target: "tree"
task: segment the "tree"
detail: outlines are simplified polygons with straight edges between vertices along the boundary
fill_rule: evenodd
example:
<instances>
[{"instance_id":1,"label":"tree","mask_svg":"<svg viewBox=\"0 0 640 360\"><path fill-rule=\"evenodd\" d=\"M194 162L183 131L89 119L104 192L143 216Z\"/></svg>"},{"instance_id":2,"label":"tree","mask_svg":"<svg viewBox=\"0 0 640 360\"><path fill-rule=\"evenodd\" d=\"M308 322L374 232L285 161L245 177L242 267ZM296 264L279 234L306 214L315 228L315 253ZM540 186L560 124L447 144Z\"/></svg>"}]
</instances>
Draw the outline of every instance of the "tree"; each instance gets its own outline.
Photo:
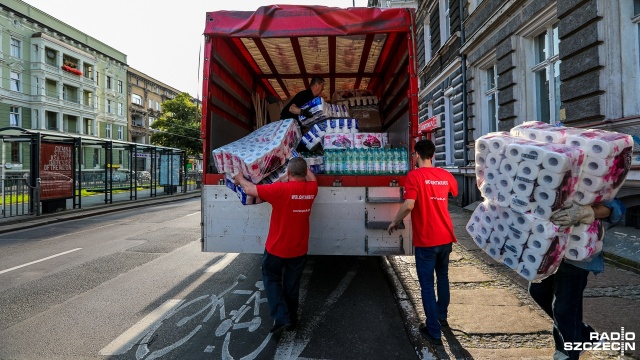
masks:
<instances>
[{"instance_id":1,"label":"tree","mask_svg":"<svg viewBox=\"0 0 640 360\"><path fill-rule=\"evenodd\" d=\"M156 130L151 136L151 143L155 145L177 148L185 150L188 155L197 155L202 153L202 141L200 138L200 109L191 100L191 96L187 93L181 93L173 99L162 102L162 114L150 127Z\"/></svg>"}]
</instances>

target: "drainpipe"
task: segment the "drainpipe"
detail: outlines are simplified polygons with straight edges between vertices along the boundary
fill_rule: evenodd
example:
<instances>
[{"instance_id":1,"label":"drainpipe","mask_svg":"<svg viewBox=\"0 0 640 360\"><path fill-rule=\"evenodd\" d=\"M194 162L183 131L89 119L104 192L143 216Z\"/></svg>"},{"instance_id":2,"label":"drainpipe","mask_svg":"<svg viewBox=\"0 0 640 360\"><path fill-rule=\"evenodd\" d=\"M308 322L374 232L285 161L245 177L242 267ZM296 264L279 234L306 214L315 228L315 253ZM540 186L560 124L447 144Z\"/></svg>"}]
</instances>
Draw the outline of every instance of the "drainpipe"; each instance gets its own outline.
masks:
<instances>
[{"instance_id":1,"label":"drainpipe","mask_svg":"<svg viewBox=\"0 0 640 360\"><path fill-rule=\"evenodd\" d=\"M466 168L469 164L468 157L468 152L467 148L468 142L467 106L467 88L466 65L466 54L460 54L461 58L462 88L462 98L463 136L463 141L464 145L463 150L463 163ZM470 194L470 190L468 185L470 182L465 170L465 174L463 178L462 206L466 206L469 204ZM465 44L464 13L464 8L465 0L461 0L459 9L460 11L460 37L461 47Z\"/></svg>"}]
</instances>

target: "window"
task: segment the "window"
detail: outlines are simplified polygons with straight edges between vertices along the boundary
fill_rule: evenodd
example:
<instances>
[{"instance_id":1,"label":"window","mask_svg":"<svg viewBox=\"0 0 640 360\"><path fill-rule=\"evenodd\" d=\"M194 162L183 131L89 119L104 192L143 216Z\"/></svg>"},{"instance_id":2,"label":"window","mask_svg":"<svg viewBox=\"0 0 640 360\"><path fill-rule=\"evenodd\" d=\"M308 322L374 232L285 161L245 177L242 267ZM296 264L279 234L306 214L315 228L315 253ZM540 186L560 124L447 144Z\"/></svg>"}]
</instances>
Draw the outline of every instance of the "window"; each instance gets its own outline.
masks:
<instances>
[{"instance_id":1,"label":"window","mask_svg":"<svg viewBox=\"0 0 640 360\"><path fill-rule=\"evenodd\" d=\"M451 34L450 15L450 9L449 0L440 0L440 24L441 32L440 30L441 42L441 46L443 46L449 38Z\"/></svg>"},{"instance_id":2,"label":"window","mask_svg":"<svg viewBox=\"0 0 640 360\"><path fill-rule=\"evenodd\" d=\"M118 93L122 94L123 92L123 82L120 80L118 80Z\"/></svg>"},{"instance_id":3,"label":"window","mask_svg":"<svg viewBox=\"0 0 640 360\"><path fill-rule=\"evenodd\" d=\"M494 65L484 71L483 92L483 102L482 106L484 110L483 113L483 134L497 131L498 116L498 103L497 98L498 94L497 85L497 75L496 66Z\"/></svg>"},{"instance_id":4,"label":"window","mask_svg":"<svg viewBox=\"0 0 640 360\"><path fill-rule=\"evenodd\" d=\"M99 79L100 77L99 72L96 72L96 84L97 86L101 85L99 83Z\"/></svg>"},{"instance_id":5,"label":"window","mask_svg":"<svg viewBox=\"0 0 640 360\"><path fill-rule=\"evenodd\" d=\"M121 116L123 115L123 105L122 103L118 103L118 115Z\"/></svg>"},{"instance_id":6,"label":"window","mask_svg":"<svg viewBox=\"0 0 640 360\"><path fill-rule=\"evenodd\" d=\"M118 126L117 133L117 139L119 140L123 140L123 126Z\"/></svg>"},{"instance_id":7,"label":"window","mask_svg":"<svg viewBox=\"0 0 640 360\"><path fill-rule=\"evenodd\" d=\"M106 85L107 89L112 89L112 78L110 76L106 76Z\"/></svg>"},{"instance_id":8,"label":"window","mask_svg":"<svg viewBox=\"0 0 640 360\"><path fill-rule=\"evenodd\" d=\"M149 127L151 127L151 126L155 120L155 118L150 116L149 117Z\"/></svg>"},{"instance_id":9,"label":"window","mask_svg":"<svg viewBox=\"0 0 640 360\"><path fill-rule=\"evenodd\" d=\"M93 123L92 119L85 119L84 122L84 133L88 135L93 135ZM95 167L95 164L94 165Z\"/></svg>"},{"instance_id":10,"label":"window","mask_svg":"<svg viewBox=\"0 0 640 360\"><path fill-rule=\"evenodd\" d=\"M33 109L33 116L32 125L32 129L36 129L40 128L39 119L39 112L37 109Z\"/></svg>"},{"instance_id":11,"label":"window","mask_svg":"<svg viewBox=\"0 0 640 360\"><path fill-rule=\"evenodd\" d=\"M426 18L424 22L424 37L425 59L425 65L430 61L432 56L431 51L431 41L432 41L431 37L430 18L430 14L427 14Z\"/></svg>"},{"instance_id":12,"label":"window","mask_svg":"<svg viewBox=\"0 0 640 360\"><path fill-rule=\"evenodd\" d=\"M147 106L151 109L153 109L153 100L151 99L147 100L149 101L149 106Z\"/></svg>"},{"instance_id":13,"label":"window","mask_svg":"<svg viewBox=\"0 0 640 360\"><path fill-rule=\"evenodd\" d=\"M535 65L530 69L533 73L535 88L536 120L554 124L559 119L559 113L561 105L560 90L560 62L558 54L559 52L559 41L557 25L549 26L542 34L535 37L534 41L535 57Z\"/></svg>"},{"instance_id":14,"label":"window","mask_svg":"<svg viewBox=\"0 0 640 360\"><path fill-rule=\"evenodd\" d=\"M110 114L112 113L112 100L106 100L106 112Z\"/></svg>"},{"instance_id":15,"label":"window","mask_svg":"<svg viewBox=\"0 0 640 360\"><path fill-rule=\"evenodd\" d=\"M10 43L10 52L11 56L16 58L21 59L22 42L20 40L13 38L11 38Z\"/></svg>"},{"instance_id":16,"label":"window","mask_svg":"<svg viewBox=\"0 0 640 360\"><path fill-rule=\"evenodd\" d=\"M21 126L20 117L20 108L18 107L11 106L10 109L10 126Z\"/></svg>"},{"instance_id":17,"label":"window","mask_svg":"<svg viewBox=\"0 0 640 360\"><path fill-rule=\"evenodd\" d=\"M21 74L17 73L18 72L11 71L10 76L10 90L20 92L21 90Z\"/></svg>"},{"instance_id":18,"label":"window","mask_svg":"<svg viewBox=\"0 0 640 360\"><path fill-rule=\"evenodd\" d=\"M445 132L446 130L445 139L445 155L446 165L453 165L454 161L454 139L453 118L451 114L451 100L449 95L445 94L444 100L444 117L445 115L444 121L446 125Z\"/></svg>"},{"instance_id":19,"label":"window","mask_svg":"<svg viewBox=\"0 0 640 360\"><path fill-rule=\"evenodd\" d=\"M112 124L106 124L105 135L106 138L111 139L112 137Z\"/></svg>"},{"instance_id":20,"label":"window","mask_svg":"<svg viewBox=\"0 0 640 360\"><path fill-rule=\"evenodd\" d=\"M14 163L21 163L20 156L21 152L20 151L20 143L14 142L12 143L11 144L11 162Z\"/></svg>"},{"instance_id":21,"label":"window","mask_svg":"<svg viewBox=\"0 0 640 360\"><path fill-rule=\"evenodd\" d=\"M161 110L160 105L160 103L158 102L155 103L156 109L155 107L156 111L160 111Z\"/></svg>"},{"instance_id":22,"label":"window","mask_svg":"<svg viewBox=\"0 0 640 360\"><path fill-rule=\"evenodd\" d=\"M142 100L141 96L140 96L136 94L132 94L132 102L133 104L142 105Z\"/></svg>"}]
</instances>

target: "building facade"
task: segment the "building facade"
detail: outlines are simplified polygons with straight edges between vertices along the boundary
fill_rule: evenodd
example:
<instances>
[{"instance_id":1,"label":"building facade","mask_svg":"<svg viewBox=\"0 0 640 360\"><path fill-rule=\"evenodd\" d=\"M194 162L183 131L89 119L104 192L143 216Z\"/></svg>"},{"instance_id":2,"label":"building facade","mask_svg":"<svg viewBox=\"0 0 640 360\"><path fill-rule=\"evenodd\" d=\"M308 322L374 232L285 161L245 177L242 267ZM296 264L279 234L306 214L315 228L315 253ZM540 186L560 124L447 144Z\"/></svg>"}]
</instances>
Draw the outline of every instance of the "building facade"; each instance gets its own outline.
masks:
<instances>
[{"instance_id":1,"label":"building facade","mask_svg":"<svg viewBox=\"0 0 640 360\"><path fill-rule=\"evenodd\" d=\"M19 0L7 0L0 4L0 70L2 79L0 91L0 128L12 126L64 134L79 134L89 138L127 140L126 87L126 55L62 22ZM21 172L29 163L28 144L14 143L6 144L2 143L3 167ZM83 148L80 167L88 169L99 168L105 155L101 148ZM113 161L126 167L126 155L115 153Z\"/></svg>"},{"instance_id":2,"label":"building facade","mask_svg":"<svg viewBox=\"0 0 640 360\"><path fill-rule=\"evenodd\" d=\"M465 38L460 55L465 59L467 87L467 118L469 126L469 148L473 147L473 140L491 131L507 131L516 125L533 120L574 127L602 129L630 134L636 139L631 171L618 195L629 209L627 221L640 226L636 209L640 204L640 102L636 99L640 89L640 0L575 0L567 1L545 0L473 0L464 2L464 28ZM471 200L480 200L477 192Z\"/></svg>"}]
</instances>

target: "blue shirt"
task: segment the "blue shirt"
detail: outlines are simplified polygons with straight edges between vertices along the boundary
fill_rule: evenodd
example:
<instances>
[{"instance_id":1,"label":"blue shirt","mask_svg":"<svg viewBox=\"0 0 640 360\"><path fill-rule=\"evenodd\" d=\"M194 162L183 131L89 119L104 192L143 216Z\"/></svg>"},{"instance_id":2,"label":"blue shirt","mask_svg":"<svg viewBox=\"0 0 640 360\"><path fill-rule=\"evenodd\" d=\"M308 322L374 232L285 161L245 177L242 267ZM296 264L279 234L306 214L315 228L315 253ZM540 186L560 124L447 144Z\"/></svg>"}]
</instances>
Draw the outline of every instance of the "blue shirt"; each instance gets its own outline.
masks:
<instances>
[{"instance_id":1,"label":"blue shirt","mask_svg":"<svg viewBox=\"0 0 640 360\"><path fill-rule=\"evenodd\" d=\"M592 271L595 275L604 271L604 262L603 251L602 251L589 261L579 261L564 259L565 262L585 270ZM612 211L608 218L603 220L612 224L615 224L621 221L626 211L626 209L619 199L615 198L613 200L602 202L600 203L607 207Z\"/></svg>"}]
</instances>

